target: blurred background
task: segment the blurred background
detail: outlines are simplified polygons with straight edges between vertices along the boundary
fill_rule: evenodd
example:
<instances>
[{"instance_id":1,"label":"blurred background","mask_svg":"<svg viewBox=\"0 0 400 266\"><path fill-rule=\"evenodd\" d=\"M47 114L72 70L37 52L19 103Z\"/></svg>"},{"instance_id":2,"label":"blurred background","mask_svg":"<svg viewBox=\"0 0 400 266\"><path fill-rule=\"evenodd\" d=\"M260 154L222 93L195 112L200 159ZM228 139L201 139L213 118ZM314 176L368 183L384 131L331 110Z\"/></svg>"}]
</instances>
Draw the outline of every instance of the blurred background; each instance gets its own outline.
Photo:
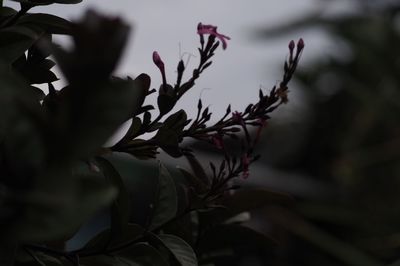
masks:
<instances>
[{"instance_id":1,"label":"blurred background","mask_svg":"<svg viewBox=\"0 0 400 266\"><path fill-rule=\"evenodd\" d=\"M192 115L195 111L193 107L200 95L204 103L209 104L216 120L224 113L227 105L232 102L233 110L241 110L250 102L256 100L259 87L267 91L281 78L288 41L304 37L306 46L295 81L291 83L290 103L273 114L258 149L263 158L251 169L250 179L238 183L248 187L262 187L289 195L294 200L289 204L273 199L242 217L249 227L269 237L272 244L267 247L253 239L244 238L242 243L231 243L235 256L221 256L218 265L252 265L303 266L357 265L361 266L400 265L400 183L400 4L396 1L347 0L257 1L220 0L216 1L127 1L88 0L77 6L56 6L48 12L69 18L78 18L88 7L123 16L134 27L131 41L119 70L120 74L136 75L142 72L148 72L153 80L152 86L157 87L161 78L151 60L152 51L157 50L166 64L168 77L175 78L175 65L181 57L188 61L189 66L197 63L196 50L197 45L196 26L198 22L217 25L220 32L231 37L227 50L218 52L212 68L201 77L196 89L186 96L179 106ZM193 144L207 160L218 155L208 148ZM151 165L147 166L137 163L136 168L151 169ZM182 164L178 161L168 160L171 165ZM133 159L123 158L127 162Z\"/></svg>"}]
</instances>

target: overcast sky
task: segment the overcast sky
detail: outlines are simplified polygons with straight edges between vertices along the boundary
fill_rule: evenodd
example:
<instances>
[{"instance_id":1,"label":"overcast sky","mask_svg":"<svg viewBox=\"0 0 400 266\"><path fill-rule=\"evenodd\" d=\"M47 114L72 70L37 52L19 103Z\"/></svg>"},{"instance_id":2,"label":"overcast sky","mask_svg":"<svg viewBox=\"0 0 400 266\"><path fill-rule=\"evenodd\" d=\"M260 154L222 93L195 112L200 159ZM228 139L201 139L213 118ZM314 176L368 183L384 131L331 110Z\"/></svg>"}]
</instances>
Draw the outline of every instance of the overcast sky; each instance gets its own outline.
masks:
<instances>
[{"instance_id":1,"label":"overcast sky","mask_svg":"<svg viewBox=\"0 0 400 266\"><path fill-rule=\"evenodd\" d=\"M128 74L134 76L144 72L148 73L153 78L152 86L158 88L161 77L152 62L152 51L157 50L166 64L167 77L172 84L175 79L176 64L182 55L191 53L197 56L198 37L196 33L196 27L199 22L217 25L220 32L231 37L227 50L218 50L213 64L199 80L196 87L186 96L178 107L183 108L191 115L196 111L194 107L201 93L204 104L210 105L211 110L217 115L224 112L228 104L232 102L233 110L241 110L249 103L256 100L259 88L270 89L281 77L283 61L287 53L287 43L292 39L304 38L306 42L306 48L302 58L306 62L309 51L318 49L320 41L315 34L302 33L268 41L257 41L252 38L256 27L277 25L281 22L297 17L315 8L317 1L309 0L294 1L290 0L254 0L250 1L238 0L205 0L201 1L187 0L150 0L146 1L126 0L85 0L79 5L55 5L48 7L37 7L31 12L48 12L70 19L78 19L89 7L98 10L111 14L120 15L133 27L131 38L127 48L125 56L118 70L118 74ZM193 57L189 60L188 70L197 64L198 57Z\"/></svg>"}]
</instances>

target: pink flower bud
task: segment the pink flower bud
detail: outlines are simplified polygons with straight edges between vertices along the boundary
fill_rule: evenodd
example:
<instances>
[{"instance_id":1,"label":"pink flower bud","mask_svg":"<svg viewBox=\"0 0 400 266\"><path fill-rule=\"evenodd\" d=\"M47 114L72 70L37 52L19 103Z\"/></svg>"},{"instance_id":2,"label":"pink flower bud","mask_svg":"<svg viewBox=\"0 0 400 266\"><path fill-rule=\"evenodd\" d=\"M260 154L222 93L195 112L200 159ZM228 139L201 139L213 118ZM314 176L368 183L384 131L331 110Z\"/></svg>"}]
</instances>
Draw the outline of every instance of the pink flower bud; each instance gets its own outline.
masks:
<instances>
[{"instance_id":1,"label":"pink flower bud","mask_svg":"<svg viewBox=\"0 0 400 266\"><path fill-rule=\"evenodd\" d=\"M164 63L156 50L155 52L154 50L153 55L153 60L154 64L158 67L161 73L163 81L163 85L166 85L166 81L165 68Z\"/></svg>"},{"instance_id":2,"label":"pink flower bud","mask_svg":"<svg viewBox=\"0 0 400 266\"><path fill-rule=\"evenodd\" d=\"M292 40L291 40L288 46L290 51L293 51L295 47L295 42Z\"/></svg>"},{"instance_id":3,"label":"pink flower bud","mask_svg":"<svg viewBox=\"0 0 400 266\"><path fill-rule=\"evenodd\" d=\"M300 50L302 50L303 49L305 45L303 40L304 39L300 38L297 44L297 48Z\"/></svg>"}]
</instances>

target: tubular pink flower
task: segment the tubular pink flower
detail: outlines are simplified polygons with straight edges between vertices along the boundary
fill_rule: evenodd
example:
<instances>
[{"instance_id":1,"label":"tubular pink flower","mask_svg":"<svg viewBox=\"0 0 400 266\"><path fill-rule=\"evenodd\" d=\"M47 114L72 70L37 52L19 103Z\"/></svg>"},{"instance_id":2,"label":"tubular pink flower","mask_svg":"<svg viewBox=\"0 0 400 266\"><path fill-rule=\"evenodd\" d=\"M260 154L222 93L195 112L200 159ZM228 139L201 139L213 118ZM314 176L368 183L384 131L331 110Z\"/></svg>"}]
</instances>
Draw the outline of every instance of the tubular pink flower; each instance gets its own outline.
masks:
<instances>
[{"instance_id":1,"label":"tubular pink flower","mask_svg":"<svg viewBox=\"0 0 400 266\"><path fill-rule=\"evenodd\" d=\"M153 60L154 64L158 67L160 71L162 76L164 86L166 84L166 80L165 69L164 63L159 55L157 51L154 51L153 54Z\"/></svg>"},{"instance_id":2,"label":"tubular pink flower","mask_svg":"<svg viewBox=\"0 0 400 266\"><path fill-rule=\"evenodd\" d=\"M217 27L212 25L204 25L201 23L199 23L197 29L197 33L201 36L205 34L213 35L214 36L219 39L222 43L222 46L224 50L227 48L227 40L230 40L230 37L227 36L219 33L217 31Z\"/></svg>"},{"instance_id":3,"label":"tubular pink flower","mask_svg":"<svg viewBox=\"0 0 400 266\"><path fill-rule=\"evenodd\" d=\"M297 46L298 49L301 50L304 48L305 44L304 45L304 41L301 37L298 41Z\"/></svg>"}]
</instances>

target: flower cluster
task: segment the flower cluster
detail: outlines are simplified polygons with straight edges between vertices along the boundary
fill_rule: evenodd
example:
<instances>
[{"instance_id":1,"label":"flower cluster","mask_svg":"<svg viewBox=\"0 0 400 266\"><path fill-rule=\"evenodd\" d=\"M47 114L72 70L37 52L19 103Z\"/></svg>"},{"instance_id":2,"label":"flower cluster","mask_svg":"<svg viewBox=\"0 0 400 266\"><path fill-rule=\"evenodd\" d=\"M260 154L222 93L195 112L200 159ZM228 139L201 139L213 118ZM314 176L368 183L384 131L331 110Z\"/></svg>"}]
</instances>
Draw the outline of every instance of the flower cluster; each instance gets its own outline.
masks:
<instances>
[{"instance_id":1,"label":"flower cluster","mask_svg":"<svg viewBox=\"0 0 400 266\"><path fill-rule=\"evenodd\" d=\"M301 38L296 45L294 41L289 42L289 56L284 65L284 75L278 86L274 86L266 96L260 88L258 103L248 105L244 111L231 111L231 105L227 109L225 114L216 124L208 125L212 115L208 107L204 109L200 98L197 106L198 110L196 118L192 120L186 118L186 114L182 110L180 114L176 113L167 118L162 125L158 122L175 106L175 104L188 90L192 88L202 72L211 65L210 59L221 42L222 48L226 50L229 37L217 32L217 26L198 23L197 32L200 38L200 61L198 67L193 70L192 75L186 82L182 83L182 78L185 67L182 60L178 63L177 72L177 79L174 86L170 85L166 80L164 64L157 51L153 52L153 62L160 71L163 82L160 88L158 99L161 114L153 121L146 122L138 132L143 133L158 129L158 133L151 140L139 142L142 150L144 145L152 150L155 156L157 147L161 147L167 153L174 157L185 156L193 158L193 151L187 148L182 147L181 143L186 137L209 143L222 153L224 157L217 172L217 167L211 162L210 166L212 171L211 181L206 194L201 196L205 202L212 199L229 188L229 181L236 177L248 178L250 174L250 165L260 157L254 154L254 147L260 139L262 130L266 126L269 114L282 104L287 103L288 84L297 66L304 47L304 42ZM241 152L238 156L227 150L225 142L226 137L236 139L241 146ZM113 150L123 151L128 146L120 145ZM249 127L257 127L254 135ZM169 132L167 138L159 132ZM208 39L205 43L204 35L208 35ZM151 117L148 112L147 117Z\"/></svg>"}]
</instances>

